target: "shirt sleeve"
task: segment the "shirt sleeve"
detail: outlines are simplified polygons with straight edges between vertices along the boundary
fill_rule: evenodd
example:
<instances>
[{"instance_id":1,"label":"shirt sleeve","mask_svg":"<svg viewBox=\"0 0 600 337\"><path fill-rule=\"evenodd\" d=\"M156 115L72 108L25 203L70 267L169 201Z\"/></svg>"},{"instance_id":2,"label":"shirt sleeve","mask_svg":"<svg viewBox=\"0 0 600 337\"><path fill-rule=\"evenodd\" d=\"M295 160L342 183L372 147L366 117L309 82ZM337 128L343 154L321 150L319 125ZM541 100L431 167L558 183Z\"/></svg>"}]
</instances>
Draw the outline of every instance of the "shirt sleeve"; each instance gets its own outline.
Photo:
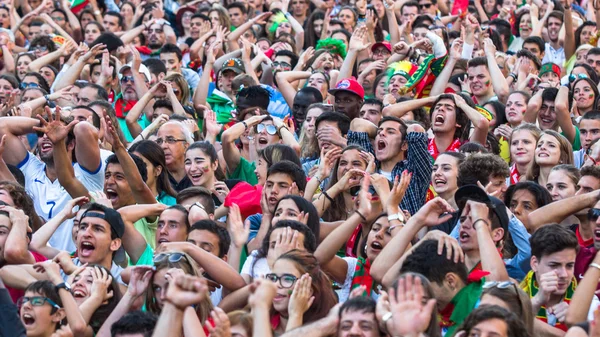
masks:
<instances>
[{"instance_id":1,"label":"shirt sleeve","mask_svg":"<svg viewBox=\"0 0 600 337\"><path fill-rule=\"evenodd\" d=\"M19 316L17 307L12 301L7 289L3 288L0 291L0 336L9 336L22 337L26 336L26 332L24 327L21 321Z\"/></svg>"},{"instance_id":2,"label":"shirt sleeve","mask_svg":"<svg viewBox=\"0 0 600 337\"><path fill-rule=\"evenodd\" d=\"M516 216L514 216L510 219L508 229L511 235L513 242L517 248L518 252L513 258L507 259L504 260L506 265L523 271L523 273L527 273L530 269L531 248L529 243L529 239L531 235L527 232L526 228Z\"/></svg>"},{"instance_id":3,"label":"shirt sleeve","mask_svg":"<svg viewBox=\"0 0 600 337\"><path fill-rule=\"evenodd\" d=\"M410 184L405 197L402 201L401 208L407 210L413 215L424 205L431 178L432 166L431 158L427 148L427 137L426 133L412 132L407 135L406 140L408 142L407 161L406 169L413 174ZM402 174L402 170L394 170L394 177Z\"/></svg>"},{"instance_id":4,"label":"shirt sleeve","mask_svg":"<svg viewBox=\"0 0 600 337\"><path fill-rule=\"evenodd\" d=\"M360 146L372 154L375 155L375 153L369 137L367 133L366 132L362 132L348 131L347 138L347 144L350 145L356 145Z\"/></svg>"}]
</instances>

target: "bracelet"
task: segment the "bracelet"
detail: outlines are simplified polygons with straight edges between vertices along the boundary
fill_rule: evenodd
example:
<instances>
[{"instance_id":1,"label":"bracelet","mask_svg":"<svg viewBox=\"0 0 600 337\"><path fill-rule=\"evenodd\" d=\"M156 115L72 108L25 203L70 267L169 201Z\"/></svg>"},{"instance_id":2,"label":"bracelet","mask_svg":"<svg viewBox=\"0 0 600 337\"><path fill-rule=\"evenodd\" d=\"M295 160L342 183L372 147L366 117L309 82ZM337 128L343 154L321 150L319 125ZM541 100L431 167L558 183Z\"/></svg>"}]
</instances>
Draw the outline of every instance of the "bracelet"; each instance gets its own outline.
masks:
<instances>
[{"instance_id":1,"label":"bracelet","mask_svg":"<svg viewBox=\"0 0 600 337\"><path fill-rule=\"evenodd\" d=\"M319 186L320 185L323 183L323 179L322 181L318 175L317 175L313 177L319 182Z\"/></svg>"},{"instance_id":2,"label":"bracelet","mask_svg":"<svg viewBox=\"0 0 600 337\"><path fill-rule=\"evenodd\" d=\"M480 221L484 222L488 227L490 224L489 222L482 218L481 218L476 220L473 222L473 226L475 229L475 224Z\"/></svg>"},{"instance_id":3,"label":"bracelet","mask_svg":"<svg viewBox=\"0 0 600 337\"><path fill-rule=\"evenodd\" d=\"M600 270L600 265L596 263L591 263L590 262L589 267L597 268L596 269Z\"/></svg>"},{"instance_id":4,"label":"bracelet","mask_svg":"<svg viewBox=\"0 0 600 337\"><path fill-rule=\"evenodd\" d=\"M388 312L382 316L382 323L381 327L383 331L386 335L389 335L389 332L387 328L387 322L393 317L393 313L391 311L389 312Z\"/></svg>"},{"instance_id":5,"label":"bracelet","mask_svg":"<svg viewBox=\"0 0 600 337\"><path fill-rule=\"evenodd\" d=\"M333 198L330 197L326 191L323 191L322 194L332 203L334 202Z\"/></svg>"},{"instance_id":6,"label":"bracelet","mask_svg":"<svg viewBox=\"0 0 600 337\"><path fill-rule=\"evenodd\" d=\"M249 129L248 128L248 126L246 122L245 121L241 121L241 122L244 126L245 130Z\"/></svg>"},{"instance_id":7,"label":"bracelet","mask_svg":"<svg viewBox=\"0 0 600 337\"><path fill-rule=\"evenodd\" d=\"M139 136L143 139L141 140L145 140L145 138L143 134L143 133L144 132L140 133L140 135Z\"/></svg>"},{"instance_id":8,"label":"bracelet","mask_svg":"<svg viewBox=\"0 0 600 337\"><path fill-rule=\"evenodd\" d=\"M367 218L361 213L357 210L355 210L355 213L359 215L363 220L363 221L367 222Z\"/></svg>"}]
</instances>

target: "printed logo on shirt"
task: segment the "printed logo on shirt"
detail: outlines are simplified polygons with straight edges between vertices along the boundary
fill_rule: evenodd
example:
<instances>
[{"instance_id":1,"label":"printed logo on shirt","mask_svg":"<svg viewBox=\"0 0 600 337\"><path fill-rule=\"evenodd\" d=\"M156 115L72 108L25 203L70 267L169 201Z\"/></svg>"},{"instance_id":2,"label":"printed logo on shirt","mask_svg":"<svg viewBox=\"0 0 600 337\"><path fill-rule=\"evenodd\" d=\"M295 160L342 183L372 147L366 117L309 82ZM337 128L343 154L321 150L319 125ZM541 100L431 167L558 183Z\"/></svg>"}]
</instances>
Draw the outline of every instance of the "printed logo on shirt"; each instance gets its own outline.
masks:
<instances>
[{"instance_id":1,"label":"printed logo on shirt","mask_svg":"<svg viewBox=\"0 0 600 337\"><path fill-rule=\"evenodd\" d=\"M44 182L36 178L35 177L34 182L37 182L41 184L44 184Z\"/></svg>"}]
</instances>

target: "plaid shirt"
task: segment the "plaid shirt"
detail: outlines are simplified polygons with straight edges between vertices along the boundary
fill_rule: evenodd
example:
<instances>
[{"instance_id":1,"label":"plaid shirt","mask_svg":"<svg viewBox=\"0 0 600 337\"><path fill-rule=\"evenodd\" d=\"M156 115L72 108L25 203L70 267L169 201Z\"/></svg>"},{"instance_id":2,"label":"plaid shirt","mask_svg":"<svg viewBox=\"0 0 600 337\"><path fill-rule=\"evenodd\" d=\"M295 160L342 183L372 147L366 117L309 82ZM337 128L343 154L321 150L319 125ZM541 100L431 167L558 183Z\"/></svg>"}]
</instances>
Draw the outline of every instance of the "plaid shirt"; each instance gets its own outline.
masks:
<instances>
[{"instance_id":1,"label":"plaid shirt","mask_svg":"<svg viewBox=\"0 0 600 337\"><path fill-rule=\"evenodd\" d=\"M400 209L407 210L414 215L425 203L427 191L431 180L432 164L427 147L428 141L426 133L412 132L405 137L408 144L408 152L405 160L398 162L394 167L392 171L392 181L405 170L413 174L410 184L400 205ZM359 132L349 131L347 138L348 145L358 145L375 155L373 147L367 133L363 132ZM380 173L380 162L376 159L376 164Z\"/></svg>"}]
</instances>

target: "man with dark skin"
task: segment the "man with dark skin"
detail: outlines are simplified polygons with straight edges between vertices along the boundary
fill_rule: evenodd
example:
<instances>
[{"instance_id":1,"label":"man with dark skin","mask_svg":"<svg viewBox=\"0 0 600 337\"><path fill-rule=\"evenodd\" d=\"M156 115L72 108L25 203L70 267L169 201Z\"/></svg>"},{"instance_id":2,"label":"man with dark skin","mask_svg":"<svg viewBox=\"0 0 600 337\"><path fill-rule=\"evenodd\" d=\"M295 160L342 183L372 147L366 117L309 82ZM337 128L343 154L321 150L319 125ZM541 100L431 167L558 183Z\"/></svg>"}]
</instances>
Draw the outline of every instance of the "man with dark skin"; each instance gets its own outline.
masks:
<instances>
[{"instance_id":1,"label":"man with dark skin","mask_svg":"<svg viewBox=\"0 0 600 337\"><path fill-rule=\"evenodd\" d=\"M364 88L358 83L354 77L353 77L340 80L334 89L329 90L329 93L335 97L334 106L334 110L348 116L351 120L359 117L361 108L364 98Z\"/></svg>"},{"instance_id":2,"label":"man with dark skin","mask_svg":"<svg viewBox=\"0 0 600 337\"><path fill-rule=\"evenodd\" d=\"M321 94L318 89L311 87L305 87L300 90L295 96L292 108L292 114L298 130L299 130L306 117L306 111L309 106L314 103L319 103L323 101L323 98Z\"/></svg>"}]
</instances>

